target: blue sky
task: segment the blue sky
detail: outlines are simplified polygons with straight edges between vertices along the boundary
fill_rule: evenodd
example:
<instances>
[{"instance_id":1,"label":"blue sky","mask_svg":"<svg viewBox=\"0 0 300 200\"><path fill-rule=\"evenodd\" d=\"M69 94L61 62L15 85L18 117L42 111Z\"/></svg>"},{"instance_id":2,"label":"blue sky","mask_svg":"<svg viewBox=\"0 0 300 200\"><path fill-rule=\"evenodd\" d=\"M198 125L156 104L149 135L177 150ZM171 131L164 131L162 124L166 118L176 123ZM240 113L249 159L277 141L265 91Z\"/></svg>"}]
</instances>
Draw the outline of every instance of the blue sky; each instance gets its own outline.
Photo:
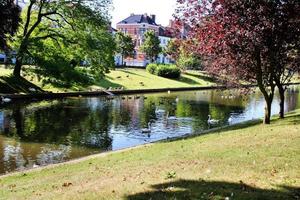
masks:
<instances>
[{"instance_id":1,"label":"blue sky","mask_svg":"<svg viewBox=\"0 0 300 200\"><path fill-rule=\"evenodd\" d=\"M113 0L113 3L114 9L112 12L112 26L116 28L116 23L117 23L122 20L129 16L131 13L138 14L145 14L143 13L151 14L155 14L157 20L156 20L158 24L167 25L168 25L169 21L169 19L171 19L175 9L176 4L176 0Z\"/></svg>"}]
</instances>

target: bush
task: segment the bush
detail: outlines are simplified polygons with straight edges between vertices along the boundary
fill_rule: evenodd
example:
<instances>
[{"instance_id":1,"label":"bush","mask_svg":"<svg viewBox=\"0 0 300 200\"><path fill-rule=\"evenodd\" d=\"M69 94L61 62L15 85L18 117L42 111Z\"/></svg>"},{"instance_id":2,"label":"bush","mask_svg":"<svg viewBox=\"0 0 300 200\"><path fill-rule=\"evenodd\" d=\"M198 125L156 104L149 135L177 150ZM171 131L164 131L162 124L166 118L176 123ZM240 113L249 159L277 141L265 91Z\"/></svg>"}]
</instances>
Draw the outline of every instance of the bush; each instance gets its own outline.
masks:
<instances>
[{"instance_id":1,"label":"bush","mask_svg":"<svg viewBox=\"0 0 300 200\"><path fill-rule=\"evenodd\" d=\"M179 57L178 61L177 59L177 65L180 69L185 70L189 69L200 70L202 69L202 64L200 58L194 55L188 55L182 54Z\"/></svg>"},{"instance_id":2,"label":"bush","mask_svg":"<svg viewBox=\"0 0 300 200\"><path fill-rule=\"evenodd\" d=\"M179 78L181 73L180 69L177 66L173 65L163 65L153 64L149 64L146 69L149 73L154 74L158 76L159 76L167 78Z\"/></svg>"},{"instance_id":3,"label":"bush","mask_svg":"<svg viewBox=\"0 0 300 200\"><path fill-rule=\"evenodd\" d=\"M146 68L147 71L151 74L156 74L156 69L158 65L156 64L151 64L153 63L149 64L148 64Z\"/></svg>"},{"instance_id":4,"label":"bush","mask_svg":"<svg viewBox=\"0 0 300 200\"><path fill-rule=\"evenodd\" d=\"M181 73L180 69L177 66L173 65L158 65L157 69L156 70L156 75L167 78L179 78Z\"/></svg>"}]
</instances>

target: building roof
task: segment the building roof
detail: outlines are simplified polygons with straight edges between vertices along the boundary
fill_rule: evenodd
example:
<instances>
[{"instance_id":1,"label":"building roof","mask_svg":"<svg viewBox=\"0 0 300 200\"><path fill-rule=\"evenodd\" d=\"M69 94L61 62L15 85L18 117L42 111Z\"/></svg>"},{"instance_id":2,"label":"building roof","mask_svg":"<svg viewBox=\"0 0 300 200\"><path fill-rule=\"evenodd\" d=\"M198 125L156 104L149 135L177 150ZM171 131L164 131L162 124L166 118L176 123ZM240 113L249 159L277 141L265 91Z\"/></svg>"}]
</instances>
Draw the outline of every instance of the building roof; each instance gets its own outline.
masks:
<instances>
[{"instance_id":1,"label":"building roof","mask_svg":"<svg viewBox=\"0 0 300 200\"><path fill-rule=\"evenodd\" d=\"M155 15L151 15L149 16L145 14L143 15L139 15L131 14L129 17L123 20L116 24L131 24L142 23L146 23L152 25L158 26L155 21Z\"/></svg>"}]
</instances>

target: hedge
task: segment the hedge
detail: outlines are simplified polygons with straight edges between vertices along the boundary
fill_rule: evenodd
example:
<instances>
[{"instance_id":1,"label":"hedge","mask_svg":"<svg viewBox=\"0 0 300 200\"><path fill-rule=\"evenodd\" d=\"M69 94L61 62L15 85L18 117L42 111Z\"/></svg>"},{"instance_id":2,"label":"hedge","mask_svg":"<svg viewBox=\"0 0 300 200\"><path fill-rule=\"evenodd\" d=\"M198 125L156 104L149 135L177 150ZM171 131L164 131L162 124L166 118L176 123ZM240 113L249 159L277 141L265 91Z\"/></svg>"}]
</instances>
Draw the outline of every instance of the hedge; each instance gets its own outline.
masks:
<instances>
[{"instance_id":1,"label":"hedge","mask_svg":"<svg viewBox=\"0 0 300 200\"><path fill-rule=\"evenodd\" d=\"M149 64L146 69L149 73L159 76L167 78L179 78L181 73L180 69L175 65L171 65L155 64Z\"/></svg>"}]
</instances>

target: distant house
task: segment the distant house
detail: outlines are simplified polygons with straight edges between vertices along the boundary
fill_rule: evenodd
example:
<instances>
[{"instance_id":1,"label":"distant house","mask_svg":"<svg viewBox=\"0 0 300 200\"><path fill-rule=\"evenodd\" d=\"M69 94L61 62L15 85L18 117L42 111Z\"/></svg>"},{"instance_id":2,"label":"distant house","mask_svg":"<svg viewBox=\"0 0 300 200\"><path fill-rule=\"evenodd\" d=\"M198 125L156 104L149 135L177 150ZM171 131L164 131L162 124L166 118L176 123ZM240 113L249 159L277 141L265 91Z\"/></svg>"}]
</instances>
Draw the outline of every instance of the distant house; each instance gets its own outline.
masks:
<instances>
[{"instance_id":1,"label":"distant house","mask_svg":"<svg viewBox=\"0 0 300 200\"><path fill-rule=\"evenodd\" d=\"M122 32L131 36L135 44L135 55L131 58L125 58L124 60L127 66L145 67L149 62L144 53L139 50L145 39L144 34L148 31L153 30L159 38L161 43L161 46L164 47L166 46L171 37L166 36L164 33L164 28L156 23L156 15L139 14L141 15L131 14L130 16L116 24L116 29L121 32ZM169 59L164 55L162 54L158 56L157 62L166 64L170 63L170 59ZM115 60L117 65L121 65L121 57Z\"/></svg>"}]
</instances>

